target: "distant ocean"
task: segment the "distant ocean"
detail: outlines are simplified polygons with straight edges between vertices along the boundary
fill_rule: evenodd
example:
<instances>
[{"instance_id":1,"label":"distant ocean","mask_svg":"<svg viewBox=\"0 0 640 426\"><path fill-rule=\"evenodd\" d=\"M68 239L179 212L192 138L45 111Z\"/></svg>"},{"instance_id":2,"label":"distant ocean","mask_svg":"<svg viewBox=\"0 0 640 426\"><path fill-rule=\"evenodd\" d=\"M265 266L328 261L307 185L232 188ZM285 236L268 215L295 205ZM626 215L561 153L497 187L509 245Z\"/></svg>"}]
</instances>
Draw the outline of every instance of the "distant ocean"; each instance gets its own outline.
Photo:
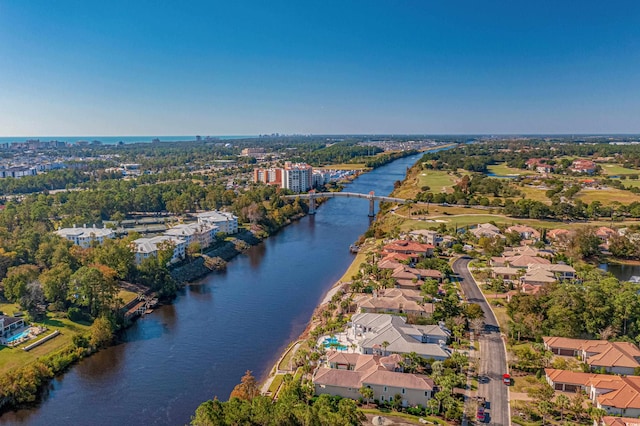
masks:
<instances>
[{"instance_id":1,"label":"distant ocean","mask_svg":"<svg viewBox=\"0 0 640 426\"><path fill-rule=\"evenodd\" d=\"M26 142L28 140L39 140L43 142L48 141L62 141L70 143L75 143L81 141L85 141L90 142L95 141L99 141L105 144L117 144L121 142L125 144L140 143L149 143L154 139L158 139L162 142L185 141L196 141L196 136L193 135L189 136L58 136L6 137L0 137L0 143ZM211 138L221 140L229 140L240 139L255 138L258 136L238 136L210 136ZM203 139L207 136L202 136Z\"/></svg>"}]
</instances>

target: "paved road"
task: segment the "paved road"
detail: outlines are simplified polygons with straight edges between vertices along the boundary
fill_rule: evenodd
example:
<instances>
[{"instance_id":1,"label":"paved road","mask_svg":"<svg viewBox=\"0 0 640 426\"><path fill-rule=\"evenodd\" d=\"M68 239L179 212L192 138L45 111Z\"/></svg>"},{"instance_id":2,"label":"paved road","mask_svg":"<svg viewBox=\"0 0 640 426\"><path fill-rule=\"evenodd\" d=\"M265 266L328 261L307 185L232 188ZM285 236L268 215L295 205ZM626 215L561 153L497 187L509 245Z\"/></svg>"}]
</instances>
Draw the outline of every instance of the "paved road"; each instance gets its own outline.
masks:
<instances>
[{"instance_id":1,"label":"paved road","mask_svg":"<svg viewBox=\"0 0 640 426\"><path fill-rule=\"evenodd\" d=\"M468 264L471 259L467 257L456 259L453 265L453 269L460 279L461 287L468 302L479 304L484 312L485 316L485 329L479 338L480 348L480 375L478 395L484 397L488 403L488 417L487 424L506 426L511 424L509 416L508 387L502 383L502 376L507 370L506 355L504 343L501 337L498 322L468 269Z\"/></svg>"}]
</instances>

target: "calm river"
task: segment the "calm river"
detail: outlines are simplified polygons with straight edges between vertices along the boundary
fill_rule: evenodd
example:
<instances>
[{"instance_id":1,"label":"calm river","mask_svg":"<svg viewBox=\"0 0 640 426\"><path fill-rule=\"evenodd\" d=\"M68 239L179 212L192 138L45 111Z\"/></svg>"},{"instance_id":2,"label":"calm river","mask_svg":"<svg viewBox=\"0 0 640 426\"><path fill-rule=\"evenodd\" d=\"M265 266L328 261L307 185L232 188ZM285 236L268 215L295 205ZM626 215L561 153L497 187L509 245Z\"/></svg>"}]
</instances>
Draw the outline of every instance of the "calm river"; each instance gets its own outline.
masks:
<instances>
[{"instance_id":1,"label":"calm river","mask_svg":"<svg viewBox=\"0 0 640 426\"><path fill-rule=\"evenodd\" d=\"M63 376L53 381L42 401L36 408L7 413L0 417L0 424L67 425L185 425L200 403L215 396L225 400L246 370L252 370L257 377L264 378L284 347L303 331L314 309L328 289L339 279L353 259L347 248L369 227L368 201L357 199L331 199L319 208L317 215L305 217L229 262L226 273L214 274L184 290L172 305L161 307L137 322L123 334L121 344L102 351L82 361ZM407 170L421 155L416 155L395 161L360 177L347 187L348 191L386 195L392 191L394 181L403 179Z\"/></svg>"}]
</instances>

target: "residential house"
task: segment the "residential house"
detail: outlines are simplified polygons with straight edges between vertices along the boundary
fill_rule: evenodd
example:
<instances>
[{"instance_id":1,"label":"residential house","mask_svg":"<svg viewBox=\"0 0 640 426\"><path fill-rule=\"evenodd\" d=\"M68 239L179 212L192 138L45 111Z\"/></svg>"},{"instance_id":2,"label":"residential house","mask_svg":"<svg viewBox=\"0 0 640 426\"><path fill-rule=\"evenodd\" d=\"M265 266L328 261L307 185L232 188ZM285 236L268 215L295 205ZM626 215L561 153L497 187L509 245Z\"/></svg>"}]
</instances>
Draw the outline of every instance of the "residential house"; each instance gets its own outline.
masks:
<instances>
[{"instance_id":1,"label":"residential house","mask_svg":"<svg viewBox=\"0 0 640 426\"><path fill-rule=\"evenodd\" d=\"M596 172L597 166L593 161L587 160L580 159L573 161L569 169L569 170L577 173L583 173L592 174Z\"/></svg>"},{"instance_id":2,"label":"residential house","mask_svg":"<svg viewBox=\"0 0 640 426\"><path fill-rule=\"evenodd\" d=\"M450 353L445 344L450 336L448 331L437 325L414 325L406 324L406 318L394 315L369 313L359 313L352 316L349 333L352 333L357 343L359 352L365 354L387 355L392 353L407 354L413 352L428 359L443 360L450 357Z\"/></svg>"},{"instance_id":3,"label":"residential house","mask_svg":"<svg viewBox=\"0 0 640 426\"><path fill-rule=\"evenodd\" d=\"M597 408L605 410L608 414L621 416L636 417L640 416L640 376L621 376L597 374L593 378L589 380L589 388L588 393L590 398Z\"/></svg>"},{"instance_id":4,"label":"residential house","mask_svg":"<svg viewBox=\"0 0 640 426\"><path fill-rule=\"evenodd\" d=\"M505 231L505 233L509 233L514 232L518 233L522 239L527 240L540 240L540 232L533 228L525 225L514 225L509 227Z\"/></svg>"},{"instance_id":5,"label":"residential house","mask_svg":"<svg viewBox=\"0 0 640 426\"><path fill-rule=\"evenodd\" d=\"M578 390L582 390L588 393L589 387L589 381L597 375L593 373L576 372L567 370L562 370L550 368L545 368L545 376L548 384L556 390L566 392L574 393Z\"/></svg>"},{"instance_id":6,"label":"residential house","mask_svg":"<svg viewBox=\"0 0 640 426\"><path fill-rule=\"evenodd\" d=\"M559 241L568 240L568 239L571 235L571 231L570 231L566 229L552 229L547 232L546 235L547 238L552 241Z\"/></svg>"},{"instance_id":7,"label":"residential house","mask_svg":"<svg viewBox=\"0 0 640 426\"><path fill-rule=\"evenodd\" d=\"M432 230L427 230L421 229L423 230L414 230L409 232L410 237L419 241L421 240L425 243L430 244L437 247L442 245L443 241L443 236L439 232Z\"/></svg>"},{"instance_id":8,"label":"residential house","mask_svg":"<svg viewBox=\"0 0 640 426\"><path fill-rule=\"evenodd\" d=\"M326 363L322 365L314 372L313 381L316 395L326 394L355 399L362 398L359 388L366 387L373 389L373 398L382 401L392 401L395 395L401 395L403 407L419 405L426 406L427 401L433 396L434 384L433 380L427 376L409 373L403 373L401 367L402 357L396 354L385 357L359 354L350 354L334 351L330 351Z\"/></svg>"},{"instance_id":9,"label":"residential house","mask_svg":"<svg viewBox=\"0 0 640 426\"><path fill-rule=\"evenodd\" d=\"M479 224L474 228L468 231L478 238L484 237L495 238L493 237L506 238L501 233L498 227L490 223L486 223L482 224Z\"/></svg>"},{"instance_id":10,"label":"residential house","mask_svg":"<svg viewBox=\"0 0 640 426\"><path fill-rule=\"evenodd\" d=\"M374 290L373 295L364 295L355 301L360 312L369 313L400 313L416 315L424 317L428 317L432 315L434 311L434 305L431 303L425 303L424 299L419 290L393 288L395 289L388 289Z\"/></svg>"},{"instance_id":11,"label":"residential house","mask_svg":"<svg viewBox=\"0 0 640 426\"><path fill-rule=\"evenodd\" d=\"M424 284L424 279L433 279L441 283L443 277L442 273L438 270L414 268L404 265L400 265L394 269L391 276L395 281L397 288L418 289Z\"/></svg>"},{"instance_id":12,"label":"residential house","mask_svg":"<svg viewBox=\"0 0 640 426\"><path fill-rule=\"evenodd\" d=\"M622 417L604 416L598 425L594 423L594 426L640 426L640 421L638 418Z\"/></svg>"},{"instance_id":13,"label":"residential house","mask_svg":"<svg viewBox=\"0 0 640 426\"><path fill-rule=\"evenodd\" d=\"M64 228L58 229L55 233L60 236L83 248L89 248L94 242L100 245L108 238L111 239L115 238L115 232L111 229L105 227L101 228L97 228L94 223L93 227L88 227L85 225L82 227L76 227L74 224L72 228Z\"/></svg>"},{"instance_id":14,"label":"residential house","mask_svg":"<svg viewBox=\"0 0 640 426\"><path fill-rule=\"evenodd\" d=\"M383 253L386 254L396 253L405 254L411 256L412 260L417 261L421 258L432 256L435 247L431 244L424 244L409 240L397 240L383 246Z\"/></svg>"},{"instance_id":15,"label":"residential house","mask_svg":"<svg viewBox=\"0 0 640 426\"><path fill-rule=\"evenodd\" d=\"M510 281L514 281L518 279L523 272L522 268L515 268L506 266L504 267L495 267L491 268L491 274L493 278L500 278L504 280Z\"/></svg>"},{"instance_id":16,"label":"residential house","mask_svg":"<svg viewBox=\"0 0 640 426\"><path fill-rule=\"evenodd\" d=\"M550 336L545 336L543 339L544 348L556 355L576 357L581 355L581 346L590 340ZM599 342L605 342L604 340Z\"/></svg>"},{"instance_id":17,"label":"residential house","mask_svg":"<svg viewBox=\"0 0 640 426\"><path fill-rule=\"evenodd\" d=\"M218 211L210 211L197 214L198 223L203 224L210 224L218 227L218 232L222 232L229 235L238 233L238 217L232 214L233 213Z\"/></svg>"},{"instance_id":18,"label":"residential house","mask_svg":"<svg viewBox=\"0 0 640 426\"><path fill-rule=\"evenodd\" d=\"M14 331L19 329L25 326L24 318L0 315L0 338L6 338L12 335Z\"/></svg>"},{"instance_id":19,"label":"residential house","mask_svg":"<svg viewBox=\"0 0 640 426\"><path fill-rule=\"evenodd\" d=\"M520 284L527 284L531 285L540 286L547 284L555 283L557 281L553 273L545 270L537 269L529 270L520 278Z\"/></svg>"},{"instance_id":20,"label":"residential house","mask_svg":"<svg viewBox=\"0 0 640 426\"><path fill-rule=\"evenodd\" d=\"M556 264L532 264L528 266L528 272L537 270L544 271L551 273L553 276L559 280L570 280L575 279L576 275L576 270L572 267L563 263L558 263Z\"/></svg>"},{"instance_id":21,"label":"residential house","mask_svg":"<svg viewBox=\"0 0 640 426\"><path fill-rule=\"evenodd\" d=\"M540 173L552 173L554 169L553 165L547 164L547 159L541 158L533 158L526 161L526 165L528 169L537 171Z\"/></svg>"},{"instance_id":22,"label":"residential house","mask_svg":"<svg viewBox=\"0 0 640 426\"><path fill-rule=\"evenodd\" d=\"M602 243L608 244L609 240L613 237L618 235L617 231L611 228L602 226L597 229L596 228L595 234L604 242Z\"/></svg>"},{"instance_id":23,"label":"residential house","mask_svg":"<svg viewBox=\"0 0 640 426\"><path fill-rule=\"evenodd\" d=\"M533 264L551 264L550 260L542 257L537 256L533 256L522 254L518 254L518 255L506 257L493 257L490 262L492 266L509 266L517 268L527 268Z\"/></svg>"},{"instance_id":24,"label":"residential house","mask_svg":"<svg viewBox=\"0 0 640 426\"><path fill-rule=\"evenodd\" d=\"M640 349L631 343L627 342L612 342L604 340L587 340L556 337L543 337L545 349L550 350L553 354L568 356L578 356L593 370L603 370L609 373L628 375L632 375L636 373L636 368L640 367Z\"/></svg>"}]
</instances>

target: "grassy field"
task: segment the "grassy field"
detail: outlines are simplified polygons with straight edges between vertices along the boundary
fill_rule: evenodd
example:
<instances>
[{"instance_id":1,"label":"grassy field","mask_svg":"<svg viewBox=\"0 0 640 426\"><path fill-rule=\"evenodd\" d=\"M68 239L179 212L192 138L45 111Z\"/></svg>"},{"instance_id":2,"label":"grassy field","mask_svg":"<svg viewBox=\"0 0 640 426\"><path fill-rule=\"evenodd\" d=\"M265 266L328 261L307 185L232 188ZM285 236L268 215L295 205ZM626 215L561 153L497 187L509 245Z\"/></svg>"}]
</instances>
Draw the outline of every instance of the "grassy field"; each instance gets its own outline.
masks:
<instances>
[{"instance_id":1,"label":"grassy field","mask_svg":"<svg viewBox=\"0 0 640 426\"><path fill-rule=\"evenodd\" d=\"M524 170L516 168L512 168L506 165L506 163L499 163L501 164L491 165L487 167L488 171L493 174L499 176L512 176L526 174L536 174L535 172L529 171Z\"/></svg>"},{"instance_id":2,"label":"grassy field","mask_svg":"<svg viewBox=\"0 0 640 426\"><path fill-rule=\"evenodd\" d=\"M44 325L49 329L37 338L21 345L11 348L4 346L0 346L0 375L9 371L29 364L33 362L39 357L56 351L72 343L72 337L76 334L85 333L89 330L89 325L75 323L65 318L48 318L44 321L36 324L40 325ZM40 346L28 352L23 351L22 347L35 342L52 333L55 330L59 330L61 334Z\"/></svg>"},{"instance_id":3,"label":"grassy field","mask_svg":"<svg viewBox=\"0 0 640 426\"><path fill-rule=\"evenodd\" d=\"M438 227L440 223L444 223L448 226L455 224L458 228L462 227L475 225L481 223L495 222L497 224L513 225L518 224L524 224L538 228L556 229L554 228L571 229L587 226L585 225L600 226L612 226L611 221L604 220L600 221L582 222L574 222L546 221L533 219L517 218L509 217L498 214L490 214L483 210L483 213L470 214L459 214L443 215L435 213L427 217L430 220L439 221L437 222L429 222L421 220L405 218L399 228L405 231L415 229L428 229ZM620 226L640 225L640 221L629 220L627 221L616 221L613 225ZM471 212L474 209L464 209Z\"/></svg>"},{"instance_id":4,"label":"grassy field","mask_svg":"<svg viewBox=\"0 0 640 426\"><path fill-rule=\"evenodd\" d=\"M546 191L548 190L536 188L528 186L522 186L524 187L517 186L517 188L524 194L526 199L542 202L547 204L551 203L550 199L546 197ZM518 201L514 198L514 202Z\"/></svg>"},{"instance_id":5,"label":"grassy field","mask_svg":"<svg viewBox=\"0 0 640 426\"><path fill-rule=\"evenodd\" d=\"M625 188L630 187L640 187L640 179L636 179L634 180L630 179L626 179L621 181L625 187Z\"/></svg>"},{"instance_id":6,"label":"grassy field","mask_svg":"<svg viewBox=\"0 0 640 426\"><path fill-rule=\"evenodd\" d=\"M125 304L129 303L137 297L137 294L133 292L126 290L120 290L117 296L117 297L122 299L124 303Z\"/></svg>"},{"instance_id":7,"label":"grassy field","mask_svg":"<svg viewBox=\"0 0 640 426\"><path fill-rule=\"evenodd\" d=\"M609 175L635 174L639 174L640 170L626 168L618 164L601 164L602 170L604 174Z\"/></svg>"},{"instance_id":8,"label":"grassy field","mask_svg":"<svg viewBox=\"0 0 640 426\"><path fill-rule=\"evenodd\" d=\"M352 277L357 274L359 270L360 264L365 262L367 254L373 249L372 244L365 244L359 251L347 270L343 275L339 281L346 282L352 281Z\"/></svg>"},{"instance_id":9,"label":"grassy field","mask_svg":"<svg viewBox=\"0 0 640 426\"><path fill-rule=\"evenodd\" d=\"M297 342L292 342L287 349L287 353L286 354L282 359L278 366L278 370L289 370L290 366L290 363L294 356L296 351L293 350L293 348Z\"/></svg>"},{"instance_id":10,"label":"grassy field","mask_svg":"<svg viewBox=\"0 0 640 426\"><path fill-rule=\"evenodd\" d=\"M419 189L423 186L429 186L431 192L435 193L444 192L449 192L448 189L455 184L457 177L446 171L432 170L423 170L418 175L417 184Z\"/></svg>"},{"instance_id":11,"label":"grassy field","mask_svg":"<svg viewBox=\"0 0 640 426\"><path fill-rule=\"evenodd\" d=\"M616 201L626 204L634 202L640 202L640 195L634 194L628 191L613 188L609 188L606 190L584 189L577 194L575 198L581 200L586 203L590 203L594 201L598 201L605 205L610 204Z\"/></svg>"},{"instance_id":12,"label":"grassy field","mask_svg":"<svg viewBox=\"0 0 640 426\"><path fill-rule=\"evenodd\" d=\"M284 375L276 375L270 385L268 389L268 392L270 392L272 396L275 396L275 392L276 392L283 381L284 377Z\"/></svg>"},{"instance_id":13,"label":"grassy field","mask_svg":"<svg viewBox=\"0 0 640 426\"><path fill-rule=\"evenodd\" d=\"M0 312L1 312L5 315L9 316L13 316L14 313L20 311L20 309L17 303L0 303Z\"/></svg>"}]
</instances>

